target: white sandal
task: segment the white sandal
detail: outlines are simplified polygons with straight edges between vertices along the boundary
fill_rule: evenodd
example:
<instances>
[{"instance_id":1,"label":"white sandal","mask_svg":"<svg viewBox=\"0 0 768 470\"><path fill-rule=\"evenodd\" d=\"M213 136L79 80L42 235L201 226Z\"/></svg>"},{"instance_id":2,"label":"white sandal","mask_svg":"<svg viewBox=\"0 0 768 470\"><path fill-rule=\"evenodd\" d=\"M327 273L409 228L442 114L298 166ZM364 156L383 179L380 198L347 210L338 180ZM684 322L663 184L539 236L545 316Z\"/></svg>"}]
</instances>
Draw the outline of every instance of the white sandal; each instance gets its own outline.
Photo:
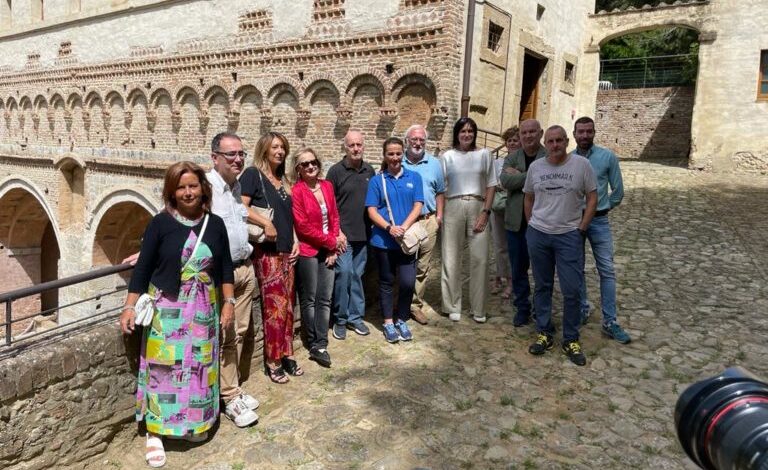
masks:
<instances>
[{"instance_id":1,"label":"white sandal","mask_svg":"<svg viewBox=\"0 0 768 470\"><path fill-rule=\"evenodd\" d=\"M160 437L147 433L146 446L146 451L145 460L150 467L157 468L164 466L166 463L166 456L162 440Z\"/></svg>"}]
</instances>

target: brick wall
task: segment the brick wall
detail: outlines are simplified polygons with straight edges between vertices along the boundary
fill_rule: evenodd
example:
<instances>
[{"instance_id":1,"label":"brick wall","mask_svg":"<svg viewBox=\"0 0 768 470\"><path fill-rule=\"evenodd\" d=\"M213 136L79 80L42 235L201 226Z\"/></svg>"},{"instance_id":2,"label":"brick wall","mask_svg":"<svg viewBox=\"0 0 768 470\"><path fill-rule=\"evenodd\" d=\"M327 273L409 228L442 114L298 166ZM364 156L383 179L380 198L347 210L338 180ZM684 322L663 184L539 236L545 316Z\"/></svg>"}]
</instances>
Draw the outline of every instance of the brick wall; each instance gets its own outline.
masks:
<instances>
[{"instance_id":1,"label":"brick wall","mask_svg":"<svg viewBox=\"0 0 768 470\"><path fill-rule=\"evenodd\" d=\"M619 157L638 159L687 159L690 151L691 129L691 122L694 100L694 89L690 87L602 90L598 92L596 113L597 143L612 149Z\"/></svg>"}]
</instances>

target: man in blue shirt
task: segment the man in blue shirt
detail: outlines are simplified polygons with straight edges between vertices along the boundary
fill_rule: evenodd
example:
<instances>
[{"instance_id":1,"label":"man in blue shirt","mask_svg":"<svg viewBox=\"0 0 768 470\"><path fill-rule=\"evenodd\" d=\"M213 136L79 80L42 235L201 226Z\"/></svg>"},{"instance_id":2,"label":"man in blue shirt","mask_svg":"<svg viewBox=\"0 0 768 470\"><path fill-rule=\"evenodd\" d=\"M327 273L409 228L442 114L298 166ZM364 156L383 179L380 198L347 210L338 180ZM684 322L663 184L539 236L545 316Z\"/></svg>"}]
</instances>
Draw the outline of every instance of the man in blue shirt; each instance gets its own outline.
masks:
<instances>
[{"instance_id":1,"label":"man in blue shirt","mask_svg":"<svg viewBox=\"0 0 768 470\"><path fill-rule=\"evenodd\" d=\"M415 290L411 306L411 315L414 320L422 324L428 324L428 316L437 317L437 313L424 299L426 285L430 272L430 264L437 237L437 233L441 224L444 205L445 179L442 170L442 166L437 158L426 152L427 131L421 124L414 124L405 132L406 155L402 162L403 167L420 174L423 184L423 191L424 203L421 214L420 219L429 236L426 243L422 244L418 254Z\"/></svg>"},{"instance_id":2,"label":"man in blue shirt","mask_svg":"<svg viewBox=\"0 0 768 470\"><path fill-rule=\"evenodd\" d=\"M575 120L574 135L577 145L575 152L589 160L597 180L597 210L586 232L586 238L590 242L600 279L602 319L602 330L604 334L622 344L630 343L631 338L617 322L616 303L616 279L613 260L613 244L608 212L621 203L623 196L623 188L622 177L617 156L607 148L594 145L595 127L593 119L585 116ZM582 281L581 292L582 323L586 323L590 307L587 300L586 281Z\"/></svg>"}]
</instances>

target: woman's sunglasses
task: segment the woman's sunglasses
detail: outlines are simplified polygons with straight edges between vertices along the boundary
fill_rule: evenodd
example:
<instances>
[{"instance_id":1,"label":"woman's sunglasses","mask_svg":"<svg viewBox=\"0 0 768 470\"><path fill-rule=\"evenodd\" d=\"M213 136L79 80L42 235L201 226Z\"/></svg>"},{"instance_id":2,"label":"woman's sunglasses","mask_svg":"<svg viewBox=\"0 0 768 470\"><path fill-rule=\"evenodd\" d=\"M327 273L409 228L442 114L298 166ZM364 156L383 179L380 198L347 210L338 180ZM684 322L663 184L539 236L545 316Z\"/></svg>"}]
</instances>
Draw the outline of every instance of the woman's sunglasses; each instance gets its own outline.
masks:
<instances>
[{"instance_id":1,"label":"woman's sunglasses","mask_svg":"<svg viewBox=\"0 0 768 470\"><path fill-rule=\"evenodd\" d=\"M308 161L300 162L296 164L302 168L306 169L311 165L317 167L319 167L319 163L317 159L316 159Z\"/></svg>"}]
</instances>

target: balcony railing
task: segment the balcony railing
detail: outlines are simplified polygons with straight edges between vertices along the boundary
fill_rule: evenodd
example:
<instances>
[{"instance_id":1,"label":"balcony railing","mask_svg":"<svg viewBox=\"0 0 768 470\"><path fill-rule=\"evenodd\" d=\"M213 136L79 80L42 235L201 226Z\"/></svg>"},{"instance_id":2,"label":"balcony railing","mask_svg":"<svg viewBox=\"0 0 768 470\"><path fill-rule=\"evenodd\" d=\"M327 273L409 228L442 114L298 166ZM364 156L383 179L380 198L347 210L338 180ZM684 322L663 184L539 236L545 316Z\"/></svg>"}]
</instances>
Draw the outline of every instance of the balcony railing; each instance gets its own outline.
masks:
<instances>
[{"instance_id":1,"label":"balcony railing","mask_svg":"<svg viewBox=\"0 0 768 470\"><path fill-rule=\"evenodd\" d=\"M75 301L67 304L35 313L21 316L17 318L13 318L13 301L40 294L47 291L75 285L129 271L134 267L128 263L98 269L88 272L3 293L0 293L0 304L5 303L5 317L0 326L4 331L4 347L8 348L14 343L53 332L76 325L80 326L95 323L120 310L120 307L107 308L95 313L81 317L42 331L25 332L14 339L12 328L14 324L41 316L46 317L55 317L61 310L94 301L99 301L104 298L124 291L128 288L123 285Z\"/></svg>"}]
</instances>

